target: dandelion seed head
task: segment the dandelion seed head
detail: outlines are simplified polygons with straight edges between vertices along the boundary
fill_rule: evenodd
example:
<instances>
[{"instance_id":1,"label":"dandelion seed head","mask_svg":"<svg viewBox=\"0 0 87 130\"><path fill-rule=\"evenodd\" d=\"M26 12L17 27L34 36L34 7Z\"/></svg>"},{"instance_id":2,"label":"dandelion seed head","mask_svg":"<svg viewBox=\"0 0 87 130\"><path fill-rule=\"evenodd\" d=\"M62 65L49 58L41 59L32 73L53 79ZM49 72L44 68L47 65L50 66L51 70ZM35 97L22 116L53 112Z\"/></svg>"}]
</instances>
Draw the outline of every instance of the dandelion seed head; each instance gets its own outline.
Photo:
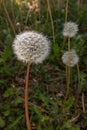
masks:
<instances>
[{"instance_id":1,"label":"dandelion seed head","mask_svg":"<svg viewBox=\"0 0 87 130\"><path fill-rule=\"evenodd\" d=\"M77 64L79 60L79 59L78 55L77 55L75 50L73 49L72 48L70 52L67 51L63 54L62 59L63 63L71 67L75 66ZM68 60L69 56L70 54L70 64L69 62L69 58Z\"/></svg>"},{"instance_id":2,"label":"dandelion seed head","mask_svg":"<svg viewBox=\"0 0 87 130\"><path fill-rule=\"evenodd\" d=\"M41 63L43 62L50 52L50 43L48 39L44 36L43 35L38 33L34 31L29 31L22 33L16 36L16 37L13 42L13 47L12 45L14 53L17 57L18 60L28 63L28 62L36 64Z\"/></svg>"},{"instance_id":3,"label":"dandelion seed head","mask_svg":"<svg viewBox=\"0 0 87 130\"><path fill-rule=\"evenodd\" d=\"M72 22L66 22L64 25L63 31L63 35L71 38L72 37L74 37L78 31L78 25L76 23Z\"/></svg>"}]
</instances>

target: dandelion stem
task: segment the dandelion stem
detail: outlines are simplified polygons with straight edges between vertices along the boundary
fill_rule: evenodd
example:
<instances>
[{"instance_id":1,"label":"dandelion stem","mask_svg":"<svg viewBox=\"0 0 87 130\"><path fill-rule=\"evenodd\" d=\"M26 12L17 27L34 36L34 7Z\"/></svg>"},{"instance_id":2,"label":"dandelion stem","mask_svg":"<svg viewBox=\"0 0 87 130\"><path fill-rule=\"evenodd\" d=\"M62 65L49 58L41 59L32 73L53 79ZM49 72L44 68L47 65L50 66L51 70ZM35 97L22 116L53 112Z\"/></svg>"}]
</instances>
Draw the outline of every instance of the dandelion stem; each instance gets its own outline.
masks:
<instances>
[{"instance_id":1,"label":"dandelion stem","mask_svg":"<svg viewBox=\"0 0 87 130\"><path fill-rule=\"evenodd\" d=\"M69 76L68 74L69 78L68 76L69 80L69 85L70 83L70 38L68 38L68 61L69 67L68 65L68 70Z\"/></svg>"},{"instance_id":2,"label":"dandelion stem","mask_svg":"<svg viewBox=\"0 0 87 130\"><path fill-rule=\"evenodd\" d=\"M25 92L25 108L26 122L28 130L31 130L30 122L28 108L28 89L29 81L28 83L29 78L30 66L30 64L28 64L27 68L26 79Z\"/></svg>"},{"instance_id":3,"label":"dandelion stem","mask_svg":"<svg viewBox=\"0 0 87 130\"><path fill-rule=\"evenodd\" d=\"M68 71L68 66L66 64L66 83L67 83Z\"/></svg>"},{"instance_id":4,"label":"dandelion stem","mask_svg":"<svg viewBox=\"0 0 87 130\"><path fill-rule=\"evenodd\" d=\"M67 88L65 98L65 102L69 94L69 90L70 80L70 38L68 36L68 67L66 64L66 76L67 84Z\"/></svg>"}]
</instances>

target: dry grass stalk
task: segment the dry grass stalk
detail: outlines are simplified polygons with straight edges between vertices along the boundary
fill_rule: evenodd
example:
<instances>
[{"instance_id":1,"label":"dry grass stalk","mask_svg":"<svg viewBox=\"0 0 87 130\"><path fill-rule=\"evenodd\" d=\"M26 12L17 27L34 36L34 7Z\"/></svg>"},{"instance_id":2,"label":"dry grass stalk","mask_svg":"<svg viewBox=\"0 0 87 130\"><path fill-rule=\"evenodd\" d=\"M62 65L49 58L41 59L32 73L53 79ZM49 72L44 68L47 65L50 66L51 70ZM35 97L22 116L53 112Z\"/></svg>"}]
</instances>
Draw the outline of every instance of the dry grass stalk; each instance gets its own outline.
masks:
<instances>
[{"instance_id":1,"label":"dry grass stalk","mask_svg":"<svg viewBox=\"0 0 87 130\"><path fill-rule=\"evenodd\" d=\"M53 38L53 42L55 42L55 37L54 30L54 26L53 21L52 14L50 6L50 4L49 0L47 0L48 9L50 17L52 29Z\"/></svg>"}]
</instances>

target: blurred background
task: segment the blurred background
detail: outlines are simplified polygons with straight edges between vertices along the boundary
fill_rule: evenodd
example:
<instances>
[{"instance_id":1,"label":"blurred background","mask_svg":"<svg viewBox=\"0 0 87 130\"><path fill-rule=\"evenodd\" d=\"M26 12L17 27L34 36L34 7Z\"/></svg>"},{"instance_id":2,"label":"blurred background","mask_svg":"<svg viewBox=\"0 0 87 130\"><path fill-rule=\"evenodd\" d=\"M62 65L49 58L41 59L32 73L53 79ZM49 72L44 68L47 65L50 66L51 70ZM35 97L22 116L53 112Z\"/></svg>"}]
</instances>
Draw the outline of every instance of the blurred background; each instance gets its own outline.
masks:
<instances>
[{"instance_id":1,"label":"blurred background","mask_svg":"<svg viewBox=\"0 0 87 130\"><path fill-rule=\"evenodd\" d=\"M47 59L43 64L37 65L32 65L30 72L30 76L29 101L29 108L32 130L86 130L87 128L87 68L87 0L68 0L68 14L67 21L77 22L79 29L78 33L71 41L71 47L76 49L80 59L79 63L80 73L80 82L79 91L78 102L75 106L75 101L77 97L78 76L76 67L72 68L71 73L71 82L69 96L64 106L62 107L66 90L66 76L65 67L61 59L62 54L67 50L67 40L63 37L62 33L63 25L65 21L67 7L66 0L0 0L0 130L26 130L25 114L24 109L24 93L25 79L26 69L27 65L17 60L13 53L12 46L13 40L17 34L26 31L31 30L35 30L47 36L51 42L51 53Z\"/></svg>"}]
</instances>

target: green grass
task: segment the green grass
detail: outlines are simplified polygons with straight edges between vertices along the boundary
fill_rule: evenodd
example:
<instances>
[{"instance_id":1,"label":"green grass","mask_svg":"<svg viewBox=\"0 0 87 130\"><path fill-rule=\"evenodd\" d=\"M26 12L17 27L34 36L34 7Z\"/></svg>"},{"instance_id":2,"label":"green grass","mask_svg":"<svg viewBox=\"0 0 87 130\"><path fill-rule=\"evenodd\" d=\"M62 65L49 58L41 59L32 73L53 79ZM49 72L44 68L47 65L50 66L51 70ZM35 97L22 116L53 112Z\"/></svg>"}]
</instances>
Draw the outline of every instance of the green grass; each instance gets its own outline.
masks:
<instances>
[{"instance_id":1,"label":"green grass","mask_svg":"<svg viewBox=\"0 0 87 130\"><path fill-rule=\"evenodd\" d=\"M29 93L29 110L31 122L32 130L87 130L87 112L84 113L82 99L82 95L84 95L84 105L87 110L87 97L86 99L87 91L87 34L87 4L86 0L78 12L78 5L72 0L69 3L69 9L68 20L77 22L79 26L79 31L76 37L71 40L72 47L75 47L80 58L79 64L80 70L80 79L81 77L79 92L79 98L77 107L75 107L76 93L77 89L78 79L77 71L76 67L72 68L71 75L71 82L69 96L67 100L64 105L64 99L66 91L66 80L65 67L61 60L61 55L62 57L63 52L67 50L67 42L63 45L62 26L63 28L65 13L65 2L62 8L58 11L56 1L54 3L53 0L50 1L51 9L53 18L55 34L55 44L53 40L51 25L49 14L47 8L46 1L41 1L40 8L40 14L30 13L27 24L25 24L26 16L28 9L23 3L20 7L14 0L11 6L11 0L5 0L5 6L9 15L11 21L17 35L20 31L29 30L36 30L42 33L47 36L50 40L52 44L51 45L51 53L48 58L43 64L39 65L32 65L30 70ZM7 130L26 130L25 114L24 103L23 98L24 100L24 95L25 77L27 65L22 63L17 60L13 53L12 48L12 43L15 36L14 35L13 29L10 23L3 5L0 0L0 129ZM18 27L17 23L21 24Z\"/></svg>"}]
</instances>

